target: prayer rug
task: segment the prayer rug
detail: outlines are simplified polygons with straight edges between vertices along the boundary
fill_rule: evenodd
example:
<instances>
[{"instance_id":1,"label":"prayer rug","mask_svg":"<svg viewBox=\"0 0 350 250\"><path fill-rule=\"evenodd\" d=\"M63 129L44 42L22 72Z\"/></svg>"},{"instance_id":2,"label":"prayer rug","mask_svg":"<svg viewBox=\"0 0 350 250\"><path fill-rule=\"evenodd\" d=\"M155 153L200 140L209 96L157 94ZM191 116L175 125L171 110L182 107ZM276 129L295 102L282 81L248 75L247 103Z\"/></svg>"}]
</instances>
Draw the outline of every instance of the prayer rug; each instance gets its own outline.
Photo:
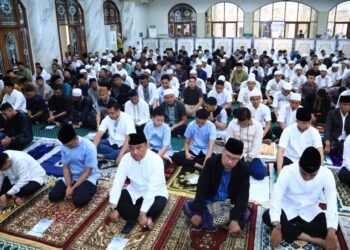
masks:
<instances>
[{"instance_id":1,"label":"prayer rug","mask_svg":"<svg viewBox=\"0 0 350 250\"><path fill-rule=\"evenodd\" d=\"M276 144L274 143L268 144L262 143L261 147L260 148L259 157L262 159L271 159L275 160L276 158L276 152L277 152L276 148Z\"/></svg>"},{"instance_id":2,"label":"prayer rug","mask_svg":"<svg viewBox=\"0 0 350 250\"><path fill-rule=\"evenodd\" d=\"M2 225L6 220L7 219L22 207L24 207L33 202L41 196L45 194L48 189L53 186L56 180L53 178L46 178L46 184L34 194L30 196L25 198L25 202L23 205L19 206L15 203L14 199L10 199L10 204L5 208L4 209L0 209L0 225ZM0 247L0 249L4 249L2 248Z\"/></svg>"},{"instance_id":3,"label":"prayer rug","mask_svg":"<svg viewBox=\"0 0 350 250\"><path fill-rule=\"evenodd\" d=\"M167 187L170 194L179 195L177 196L182 196L193 199L195 196L197 183L196 180L199 176L199 172L200 173L198 169L182 166L178 166L177 169L170 179L167 182Z\"/></svg>"},{"instance_id":4,"label":"prayer rug","mask_svg":"<svg viewBox=\"0 0 350 250\"><path fill-rule=\"evenodd\" d=\"M338 211L341 213L348 213L349 216L350 210L350 187L347 185L343 183L341 183L338 177L338 171L334 169L330 169L332 172L334 176L336 184L338 201Z\"/></svg>"},{"instance_id":5,"label":"prayer rug","mask_svg":"<svg viewBox=\"0 0 350 250\"><path fill-rule=\"evenodd\" d=\"M90 222L90 224L86 230L81 233L75 242L71 245L70 249L88 249L86 250L95 249L105 249L110 243L114 237L118 237L127 238L129 241L124 249L166 249L162 247L167 236L174 233L172 229L177 217L182 214L181 210L185 202L185 198L170 195L165 208L162 213L154 222L155 227L151 230L145 230L137 223L130 233L126 235L121 233L122 228L125 226L126 222L121 219L116 223L110 221L109 216L110 210L108 207L104 208L94 220Z\"/></svg>"},{"instance_id":6,"label":"prayer rug","mask_svg":"<svg viewBox=\"0 0 350 250\"><path fill-rule=\"evenodd\" d=\"M177 168L175 164L171 164L164 169L165 175L166 180L168 181L172 176L175 172Z\"/></svg>"},{"instance_id":7,"label":"prayer rug","mask_svg":"<svg viewBox=\"0 0 350 250\"><path fill-rule=\"evenodd\" d=\"M175 152L180 151L184 149L184 145L185 139L183 138L171 138L171 142L172 148Z\"/></svg>"},{"instance_id":8,"label":"prayer rug","mask_svg":"<svg viewBox=\"0 0 350 250\"><path fill-rule=\"evenodd\" d=\"M40 250L39 248L35 248L30 246L18 243L13 242L6 239L1 239L0 237L0 249L7 250Z\"/></svg>"},{"instance_id":9,"label":"prayer rug","mask_svg":"<svg viewBox=\"0 0 350 250\"><path fill-rule=\"evenodd\" d=\"M249 198L249 202L269 207L270 197L270 180L269 175L262 180L256 180L252 177L250 177L250 183Z\"/></svg>"},{"instance_id":10,"label":"prayer rug","mask_svg":"<svg viewBox=\"0 0 350 250\"><path fill-rule=\"evenodd\" d=\"M258 207L257 212L257 216L255 230L255 238L254 249L257 250L277 249L284 250L298 250L296 249L305 250L315 250L315 249L319 250L323 249L321 247L308 243L307 242L298 240L292 243L291 244L284 241L276 248L272 248L270 244L270 231L269 227L264 224L262 220L262 216L266 208L259 206ZM344 250L348 249L346 247L344 248L345 245L341 243L341 239L339 239L339 233L338 236L337 249L341 249Z\"/></svg>"},{"instance_id":11,"label":"prayer rug","mask_svg":"<svg viewBox=\"0 0 350 250\"><path fill-rule=\"evenodd\" d=\"M100 160L102 159L98 160L99 175L100 175L99 179L102 180L109 180L113 181L117 170L117 167L114 160Z\"/></svg>"},{"instance_id":12,"label":"prayer rug","mask_svg":"<svg viewBox=\"0 0 350 250\"><path fill-rule=\"evenodd\" d=\"M339 230L344 241L343 240L344 249L350 249L350 217L348 216L339 216L339 225L341 230ZM338 237L339 239L339 236Z\"/></svg>"},{"instance_id":13,"label":"prayer rug","mask_svg":"<svg viewBox=\"0 0 350 250\"><path fill-rule=\"evenodd\" d=\"M242 250L251 250L254 248L255 228L256 212L257 206L254 204L252 204L253 214L250 222L246 225L238 236L234 237L229 235L227 231L222 229L215 232L208 232L204 230L200 231L191 231L191 224L190 220L184 213L180 213L173 225L171 229L172 233L168 235L165 239L161 249L177 250L188 249L205 250L203 249L210 250L218 249L225 250L237 249Z\"/></svg>"},{"instance_id":14,"label":"prayer rug","mask_svg":"<svg viewBox=\"0 0 350 250\"><path fill-rule=\"evenodd\" d=\"M52 129L44 129L49 125L42 124L40 125L32 125L32 127L33 135L37 137L54 138L54 139L57 138L57 133L58 135L59 128L56 127ZM92 130L89 130L84 128L80 128L75 130L78 136L85 136L90 132L92 132Z\"/></svg>"},{"instance_id":15,"label":"prayer rug","mask_svg":"<svg viewBox=\"0 0 350 250\"><path fill-rule=\"evenodd\" d=\"M15 242L35 247L47 249L67 249L71 245L73 241L86 227L108 204L108 196L111 184L110 182L106 182L100 181L96 193L88 204L82 208L75 208L71 200L66 200L56 203L50 202L48 198L48 191L34 202L24 207L12 216L7 219L0 230L0 237ZM44 233L42 238L27 235L27 232L33 228L41 219L49 219L54 221Z\"/></svg>"}]
</instances>

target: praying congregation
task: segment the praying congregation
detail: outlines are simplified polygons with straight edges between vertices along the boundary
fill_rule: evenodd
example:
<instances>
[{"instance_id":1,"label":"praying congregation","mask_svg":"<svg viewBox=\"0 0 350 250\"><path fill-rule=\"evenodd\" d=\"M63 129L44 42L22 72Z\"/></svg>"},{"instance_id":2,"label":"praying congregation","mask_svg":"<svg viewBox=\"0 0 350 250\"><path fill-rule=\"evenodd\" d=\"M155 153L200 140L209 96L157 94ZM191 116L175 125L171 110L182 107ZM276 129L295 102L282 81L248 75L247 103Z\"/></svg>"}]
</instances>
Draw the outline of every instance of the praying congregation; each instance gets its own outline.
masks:
<instances>
[{"instance_id":1,"label":"praying congregation","mask_svg":"<svg viewBox=\"0 0 350 250\"><path fill-rule=\"evenodd\" d=\"M90 250L153 249L234 250L305 249L346 250L350 248L350 1L338 0L274 0L190 0L0 0L0 249L15 250L85 249Z\"/></svg>"}]
</instances>

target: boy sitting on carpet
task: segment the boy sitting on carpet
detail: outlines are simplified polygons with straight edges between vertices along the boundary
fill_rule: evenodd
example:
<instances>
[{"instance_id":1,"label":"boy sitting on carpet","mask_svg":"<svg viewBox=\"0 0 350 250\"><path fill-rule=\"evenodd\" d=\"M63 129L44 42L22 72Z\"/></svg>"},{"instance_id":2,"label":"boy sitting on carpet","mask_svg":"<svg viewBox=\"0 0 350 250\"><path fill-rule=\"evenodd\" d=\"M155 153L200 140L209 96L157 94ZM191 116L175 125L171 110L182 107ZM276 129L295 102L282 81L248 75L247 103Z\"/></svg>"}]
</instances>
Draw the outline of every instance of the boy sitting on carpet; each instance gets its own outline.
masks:
<instances>
[{"instance_id":1,"label":"boy sitting on carpet","mask_svg":"<svg viewBox=\"0 0 350 250\"><path fill-rule=\"evenodd\" d=\"M243 152L243 143L235 138L230 138L225 145L225 148L221 154L214 155L208 159L199 177L195 199L193 202L189 202L185 204L184 213L191 218L192 224L198 229L215 230L212 225L214 216L209 211L207 207L215 203L229 200L230 205L225 224L223 227L228 227L230 234L239 234L241 230L251 217L251 211L248 207L249 189L250 185L249 181L250 175L249 170L241 156Z\"/></svg>"},{"instance_id":2,"label":"boy sitting on carpet","mask_svg":"<svg viewBox=\"0 0 350 250\"><path fill-rule=\"evenodd\" d=\"M327 167L321 167L321 155L318 149L314 147L309 147L304 150L299 161L284 167L281 171L273 190L270 205L270 209L263 214L263 221L272 230L270 239L272 247L278 247L283 238L286 242L291 243L296 240L302 240L319 245L328 250L336 250L336 231L338 227L338 214L337 205L336 186L333 174ZM327 209L324 213L319 206L319 198L322 192L326 198Z\"/></svg>"},{"instance_id":3,"label":"boy sitting on carpet","mask_svg":"<svg viewBox=\"0 0 350 250\"><path fill-rule=\"evenodd\" d=\"M97 151L95 145L87 139L77 136L75 131L72 125L65 125L58 131L58 139L62 142L61 150L64 178L57 181L55 185L49 194L50 201L57 202L65 198L72 199L73 203L76 207L81 207L87 204L92 198L97 188L97 184L99 176L97 164Z\"/></svg>"},{"instance_id":4,"label":"boy sitting on carpet","mask_svg":"<svg viewBox=\"0 0 350 250\"><path fill-rule=\"evenodd\" d=\"M36 160L26 153L19 151L12 150L8 150L0 153L0 185L1 189L0 194L0 207L3 208L7 206L9 202L9 197L13 196L17 197L15 201L18 205L22 205L24 202L23 197L33 194L43 186L46 174L45 171Z\"/></svg>"},{"instance_id":5,"label":"boy sitting on carpet","mask_svg":"<svg viewBox=\"0 0 350 250\"><path fill-rule=\"evenodd\" d=\"M129 223L135 223L137 220L142 227L152 229L153 227L153 219L161 214L166 204L168 197L168 193L165 180L163 163L160 156L155 153L148 148L148 144L145 135L142 133L138 134L134 133L129 135L129 141L128 143L130 152L124 155L118 167L110 194L111 211L110 218L116 222L120 216ZM123 188L126 178L129 178L130 183L124 190Z\"/></svg>"}]
</instances>

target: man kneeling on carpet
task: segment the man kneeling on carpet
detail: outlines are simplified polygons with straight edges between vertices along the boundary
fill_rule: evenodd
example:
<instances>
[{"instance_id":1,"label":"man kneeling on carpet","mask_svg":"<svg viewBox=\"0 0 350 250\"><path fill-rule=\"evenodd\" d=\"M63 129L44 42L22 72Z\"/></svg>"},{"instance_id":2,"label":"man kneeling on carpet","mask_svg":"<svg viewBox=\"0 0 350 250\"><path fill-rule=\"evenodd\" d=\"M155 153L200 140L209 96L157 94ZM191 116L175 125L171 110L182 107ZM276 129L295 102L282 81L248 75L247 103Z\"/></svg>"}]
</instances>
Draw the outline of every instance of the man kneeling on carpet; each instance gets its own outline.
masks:
<instances>
[{"instance_id":1,"label":"man kneeling on carpet","mask_svg":"<svg viewBox=\"0 0 350 250\"><path fill-rule=\"evenodd\" d=\"M161 157L148 148L148 144L145 136L142 132L138 134L134 133L129 135L129 148L130 152L124 155L118 167L110 194L111 212L110 217L113 221L117 221L120 217L126 220L130 224L134 224L137 220L142 227L152 229L153 227L153 219L161 214L166 204L168 196L165 179L163 162ZM130 179L130 184L123 189L126 178Z\"/></svg>"},{"instance_id":2,"label":"man kneeling on carpet","mask_svg":"<svg viewBox=\"0 0 350 250\"><path fill-rule=\"evenodd\" d=\"M273 247L277 247L283 239L290 244L296 240L303 240L313 244L319 245L328 250L336 249L336 231L338 227L338 213L337 206L336 187L334 177L332 173L328 168L321 166L321 155L318 149L314 147L308 147L304 151L299 161L284 167L281 171L273 190L271 198L270 207L263 215L263 222L272 229L270 240ZM326 201L327 209L324 213L319 206L319 198L323 192Z\"/></svg>"},{"instance_id":3,"label":"man kneeling on carpet","mask_svg":"<svg viewBox=\"0 0 350 250\"><path fill-rule=\"evenodd\" d=\"M195 230L199 230L203 229L209 231L214 231L219 227L227 228L231 234L239 234L243 227L250 219L252 213L250 208L248 208L249 189L250 185L249 180L250 176L249 169L242 158L243 148L244 146L242 142L231 137L226 143L222 154L213 155L206 163L199 177L195 199L193 202L186 202L183 212L190 217Z\"/></svg>"},{"instance_id":4,"label":"man kneeling on carpet","mask_svg":"<svg viewBox=\"0 0 350 250\"><path fill-rule=\"evenodd\" d=\"M58 139L62 142L61 150L64 178L58 180L49 194L50 201L57 202L65 198L72 199L73 203L76 207L81 207L87 204L92 198L97 188L97 183L99 176L97 164L97 150L95 145L87 139L77 136L75 131L72 125L66 125L60 129L58 133Z\"/></svg>"},{"instance_id":5,"label":"man kneeling on carpet","mask_svg":"<svg viewBox=\"0 0 350 250\"><path fill-rule=\"evenodd\" d=\"M8 150L0 153L0 185L1 189L0 194L0 207L3 208L7 206L9 202L9 197L14 196L16 197L15 201L18 205L22 205L24 201L23 197L33 194L43 186L46 174L45 171L36 160L26 153L24 152L12 150Z\"/></svg>"}]
</instances>

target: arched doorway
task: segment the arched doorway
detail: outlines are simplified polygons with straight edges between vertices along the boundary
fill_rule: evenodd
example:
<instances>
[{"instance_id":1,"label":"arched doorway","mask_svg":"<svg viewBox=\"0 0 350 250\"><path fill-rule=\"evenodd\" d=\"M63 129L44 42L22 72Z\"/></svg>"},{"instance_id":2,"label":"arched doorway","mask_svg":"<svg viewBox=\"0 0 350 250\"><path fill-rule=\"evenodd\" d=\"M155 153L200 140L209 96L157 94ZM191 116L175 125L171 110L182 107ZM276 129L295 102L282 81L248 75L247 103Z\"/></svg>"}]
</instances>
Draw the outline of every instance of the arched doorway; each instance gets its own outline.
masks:
<instances>
[{"instance_id":1,"label":"arched doorway","mask_svg":"<svg viewBox=\"0 0 350 250\"><path fill-rule=\"evenodd\" d=\"M113 1L110 0L106 0L103 5L104 15L104 23L106 27L106 34L107 44L110 49L115 50L120 47L122 47L122 29L121 18L120 13L116 5ZM119 40L119 47L118 44L118 38Z\"/></svg>"},{"instance_id":2,"label":"arched doorway","mask_svg":"<svg viewBox=\"0 0 350 250\"><path fill-rule=\"evenodd\" d=\"M27 23L27 19L25 9L23 5L20 0L7 0L1 2L0 7L0 70L2 74L7 70L12 68L20 61L25 63L28 68L32 70L33 63L32 58L30 42Z\"/></svg>"},{"instance_id":3,"label":"arched doorway","mask_svg":"<svg viewBox=\"0 0 350 250\"><path fill-rule=\"evenodd\" d=\"M195 37L197 32L197 14L193 7L187 4L178 4L171 8L171 9L168 14L168 22L169 36L172 37Z\"/></svg>"},{"instance_id":4,"label":"arched doorway","mask_svg":"<svg viewBox=\"0 0 350 250\"><path fill-rule=\"evenodd\" d=\"M55 0L57 22L59 30L60 45L62 58L64 58L65 53L68 52L72 55L78 55L81 59L83 55L87 51L86 42L85 26L84 21L84 16L82 8L77 0Z\"/></svg>"}]
</instances>

